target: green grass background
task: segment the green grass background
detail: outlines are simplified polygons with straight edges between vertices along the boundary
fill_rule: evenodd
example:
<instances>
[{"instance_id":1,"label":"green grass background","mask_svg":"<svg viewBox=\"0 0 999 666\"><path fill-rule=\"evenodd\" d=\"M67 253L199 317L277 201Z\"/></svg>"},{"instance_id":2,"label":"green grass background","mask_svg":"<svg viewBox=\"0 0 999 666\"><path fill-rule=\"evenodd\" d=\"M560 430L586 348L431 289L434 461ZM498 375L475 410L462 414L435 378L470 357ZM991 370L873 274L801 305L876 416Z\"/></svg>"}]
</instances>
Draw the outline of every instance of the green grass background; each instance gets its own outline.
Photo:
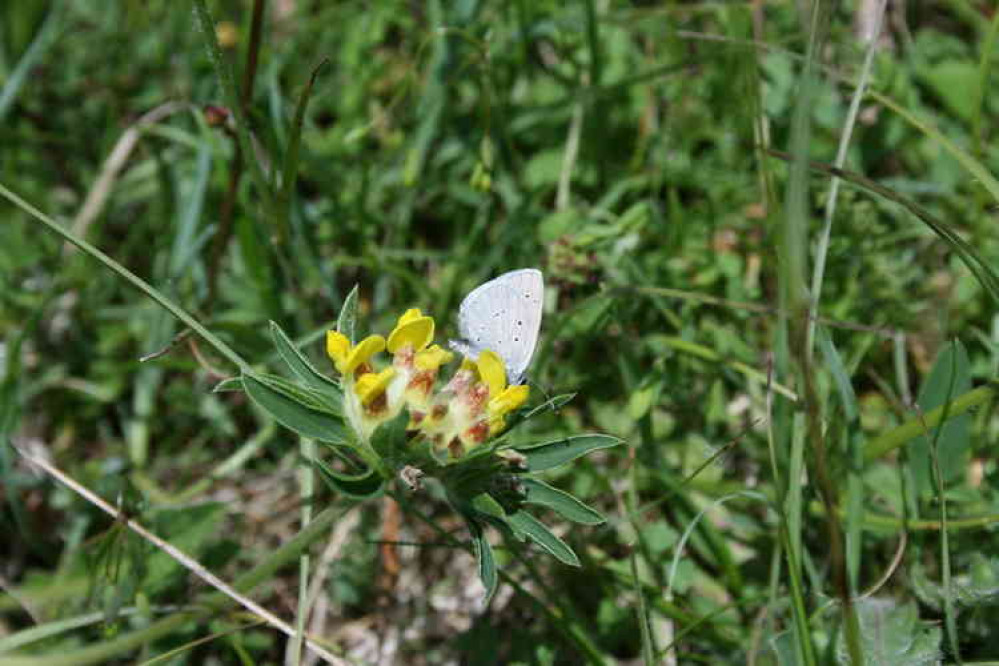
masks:
<instances>
[{"instance_id":1,"label":"green grass background","mask_svg":"<svg viewBox=\"0 0 999 666\"><path fill-rule=\"evenodd\" d=\"M981 0L892 3L871 55L859 27L876 19L881 2L412 2L41 0L0 5L0 473L0 663L273 664L309 660L247 614L209 606L204 585L80 498L24 464L12 444L42 456L231 582L255 572L253 599L292 623L320 616L319 637L356 664L847 664L999 663L996 440L999 429L992 384L999 360L996 114L999 104L993 68L999 11ZM277 370L267 322L277 321L323 369L322 336L357 283L362 330L386 333L407 307L420 307L437 318L439 337L455 334L456 308L468 289L506 270L533 265L546 272L546 313L531 375L534 395L576 393L572 403L517 430L523 443L596 430L627 440L549 477L610 517L603 527L556 527L584 562L575 570L493 535L507 581L485 609L460 520L432 494L401 492L398 502L354 503L300 477L300 442L237 394L211 391L237 368L180 321L118 275L47 227L31 206L133 271L256 367ZM282 547L292 543L313 555L308 566ZM294 542L309 514L325 522ZM201 6L217 29L205 32ZM317 591L303 596L299 575Z\"/></svg>"}]
</instances>

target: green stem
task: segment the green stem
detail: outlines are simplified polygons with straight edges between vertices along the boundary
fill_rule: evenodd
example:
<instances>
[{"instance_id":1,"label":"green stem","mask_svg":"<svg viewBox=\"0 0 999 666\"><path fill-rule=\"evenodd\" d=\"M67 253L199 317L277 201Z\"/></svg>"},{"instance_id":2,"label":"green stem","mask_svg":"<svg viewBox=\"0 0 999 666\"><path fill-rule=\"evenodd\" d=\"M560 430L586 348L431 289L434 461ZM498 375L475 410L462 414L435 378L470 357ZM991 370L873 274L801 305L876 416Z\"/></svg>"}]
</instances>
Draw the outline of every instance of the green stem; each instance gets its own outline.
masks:
<instances>
[{"instance_id":1,"label":"green stem","mask_svg":"<svg viewBox=\"0 0 999 666\"><path fill-rule=\"evenodd\" d=\"M292 656L291 663L295 666L301 664L302 648L305 632L305 627L309 613L308 594L308 586L310 571L310 559L308 553L303 553L300 557L299 586L299 594L295 627L296 633L291 645ZM312 465L309 461L313 460L316 455L314 442L310 439L301 438L300 447L303 460L300 466L300 496L302 500L301 516L303 529L308 526L312 518L312 501L314 497L314 478Z\"/></svg>"},{"instance_id":2,"label":"green stem","mask_svg":"<svg viewBox=\"0 0 999 666\"><path fill-rule=\"evenodd\" d=\"M974 408L984 404L995 396L995 388L988 386L982 386L959 396L952 401L911 419L892 430L868 442L864 448L864 461L869 462L905 444L912 439L927 433L928 429L938 426L945 420L956 417Z\"/></svg>"}]
</instances>

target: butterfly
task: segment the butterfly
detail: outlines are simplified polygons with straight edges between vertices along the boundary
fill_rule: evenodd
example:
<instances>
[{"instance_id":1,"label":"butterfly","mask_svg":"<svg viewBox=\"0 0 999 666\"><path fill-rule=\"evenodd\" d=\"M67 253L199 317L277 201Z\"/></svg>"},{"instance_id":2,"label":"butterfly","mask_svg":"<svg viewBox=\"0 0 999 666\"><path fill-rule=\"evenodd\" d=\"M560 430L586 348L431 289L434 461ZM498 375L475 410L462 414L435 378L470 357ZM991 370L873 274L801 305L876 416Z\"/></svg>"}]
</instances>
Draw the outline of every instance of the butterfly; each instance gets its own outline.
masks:
<instances>
[{"instance_id":1,"label":"butterfly","mask_svg":"<svg viewBox=\"0 0 999 666\"><path fill-rule=\"evenodd\" d=\"M473 289L460 304L458 325L461 339L450 341L449 347L475 360L481 352L488 349L499 355L505 364L508 384L521 384L524 374L531 361L537 344L542 315L544 283L541 271L532 267L508 272Z\"/></svg>"}]
</instances>

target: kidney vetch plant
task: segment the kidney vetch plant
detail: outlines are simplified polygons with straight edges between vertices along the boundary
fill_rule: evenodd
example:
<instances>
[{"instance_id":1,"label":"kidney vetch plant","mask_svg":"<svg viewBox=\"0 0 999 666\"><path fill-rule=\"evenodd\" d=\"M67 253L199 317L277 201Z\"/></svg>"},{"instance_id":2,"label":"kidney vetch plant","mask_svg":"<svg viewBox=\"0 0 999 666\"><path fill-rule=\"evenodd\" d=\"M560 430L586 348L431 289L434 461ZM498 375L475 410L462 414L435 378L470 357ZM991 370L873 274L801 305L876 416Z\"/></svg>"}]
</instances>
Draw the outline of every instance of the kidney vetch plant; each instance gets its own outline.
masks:
<instances>
[{"instance_id":1,"label":"kidney vetch plant","mask_svg":"<svg viewBox=\"0 0 999 666\"><path fill-rule=\"evenodd\" d=\"M318 457L310 461L329 486L341 494L360 499L378 497L392 479L400 478L411 491L419 490L426 481L440 484L448 501L464 519L470 531L482 581L490 597L498 584L496 564L483 528L489 524L520 541L530 540L566 564L578 566L579 560L571 548L526 509L530 505L543 506L574 522L593 525L605 521L600 513L571 495L549 485L534 476L595 450L620 444L620 439L598 433L533 444L513 444L508 436L512 429L539 413L558 408L572 398L571 394L556 396L531 409L525 409L530 391L526 384L509 384L505 362L495 350L483 349L476 356L457 354L434 343L435 320L414 308L403 313L387 337L375 334L357 340L355 333L357 288L346 299L335 329L327 332L326 349L338 376L331 378L316 368L273 321L271 325L272 340L294 379L255 371L224 382L220 389L244 389L253 401L289 429L323 444L350 469L339 471ZM448 364L456 368L446 382L437 380Z\"/></svg>"}]
</instances>

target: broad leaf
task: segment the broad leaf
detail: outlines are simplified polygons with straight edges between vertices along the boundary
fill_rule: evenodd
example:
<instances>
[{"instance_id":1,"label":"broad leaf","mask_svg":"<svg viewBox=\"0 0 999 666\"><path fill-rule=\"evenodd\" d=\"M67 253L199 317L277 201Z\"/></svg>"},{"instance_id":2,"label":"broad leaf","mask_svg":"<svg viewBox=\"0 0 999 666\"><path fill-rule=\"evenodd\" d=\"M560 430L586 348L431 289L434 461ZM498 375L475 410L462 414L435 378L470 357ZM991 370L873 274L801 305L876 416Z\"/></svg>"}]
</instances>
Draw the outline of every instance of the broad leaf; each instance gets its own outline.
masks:
<instances>
[{"instance_id":1,"label":"broad leaf","mask_svg":"<svg viewBox=\"0 0 999 666\"><path fill-rule=\"evenodd\" d=\"M476 511L490 518L502 520L506 520L506 513L500 504L492 496L487 493L481 493L472 499L471 504Z\"/></svg>"},{"instance_id":2,"label":"broad leaf","mask_svg":"<svg viewBox=\"0 0 999 666\"><path fill-rule=\"evenodd\" d=\"M521 482L526 493L526 503L544 506L553 510L568 520L578 523L590 525L596 525L605 522L605 518L597 511L588 506L572 495L555 488L537 479L529 478L522 478Z\"/></svg>"},{"instance_id":3,"label":"broad leaf","mask_svg":"<svg viewBox=\"0 0 999 666\"><path fill-rule=\"evenodd\" d=\"M931 444L936 439L938 459L942 478L945 483L960 477L966 467L970 442L969 433L971 422L971 414L963 414L947 421L938 428L930 428L928 433L915 438L909 445L909 457L916 490L920 496L926 498L935 495ZM942 347L929 375L923 383L917 401L921 413L925 413L969 391L971 387L969 363L967 354L961 342L954 342Z\"/></svg>"},{"instance_id":4,"label":"broad leaf","mask_svg":"<svg viewBox=\"0 0 999 666\"><path fill-rule=\"evenodd\" d=\"M246 392L257 405L284 426L306 437L318 440L340 444L346 444L350 441L347 431L341 418L317 406L314 397L310 397L306 391L282 381L275 381L280 378L263 375L243 375L242 380Z\"/></svg>"},{"instance_id":5,"label":"broad leaf","mask_svg":"<svg viewBox=\"0 0 999 666\"><path fill-rule=\"evenodd\" d=\"M315 368L287 336L277 323L270 321L270 328L274 344L279 354L294 374L298 378L324 398L324 402L329 410L342 415L342 392L339 385Z\"/></svg>"},{"instance_id":6,"label":"broad leaf","mask_svg":"<svg viewBox=\"0 0 999 666\"><path fill-rule=\"evenodd\" d=\"M346 496L358 499L367 499L379 496L384 492L385 486L384 479L373 469L354 475L343 474L334 470L319 459L311 459L310 461L321 477L331 489Z\"/></svg>"},{"instance_id":7,"label":"broad leaf","mask_svg":"<svg viewBox=\"0 0 999 666\"><path fill-rule=\"evenodd\" d=\"M571 461L592 451L619 445L623 440L612 436L599 434L591 434L570 437L525 448L520 446L516 449L526 456L528 471L535 472L550 469Z\"/></svg>"},{"instance_id":8,"label":"broad leaf","mask_svg":"<svg viewBox=\"0 0 999 666\"><path fill-rule=\"evenodd\" d=\"M531 515L522 511L507 516L506 520L516 532L521 532L542 548L564 563L573 566L579 566L579 560L571 548L543 524Z\"/></svg>"},{"instance_id":9,"label":"broad leaf","mask_svg":"<svg viewBox=\"0 0 999 666\"><path fill-rule=\"evenodd\" d=\"M917 606L913 603L898 606L893 600L866 599L857 603L856 607L859 617L861 641L866 666L895 666L901 664L908 666L921 666L939 663L941 631L940 627L919 621ZM851 664L842 634L837 646L837 661L844 666Z\"/></svg>"},{"instance_id":10,"label":"broad leaf","mask_svg":"<svg viewBox=\"0 0 999 666\"><path fill-rule=\"evenodd\" d=\"M535 416L545 412L555 412L574 398L576 394L574 393L556 395L530 410L520 410L509 417L505 433L509 433L517 427Z\"/></svg>"},{"instance_id":11,"label":"broad leaf","mask_svg":"<svg viewBox=\"0 0 999 666\"><path fill-rule=\"evenodd\" d=\"M355 334L358 303L358 287L356 283L345 299L337 320L337 331L346 336L352 344L356 344L356 332Z\"/></svg>"},{"instance_id":12,"label":"broad leaf","mask_svg":"<svg viewBox=\"0 0 999 666\"><path fill-rule=\"evenodd\" d=\"M471 534L474 553L478 566L478 573L486 591L485 604L489 603L495 593L498 583L497 569L491 545L486 537L485 532L480 524L471 518L467 523Z\"/></svg>"}]
</instances>

